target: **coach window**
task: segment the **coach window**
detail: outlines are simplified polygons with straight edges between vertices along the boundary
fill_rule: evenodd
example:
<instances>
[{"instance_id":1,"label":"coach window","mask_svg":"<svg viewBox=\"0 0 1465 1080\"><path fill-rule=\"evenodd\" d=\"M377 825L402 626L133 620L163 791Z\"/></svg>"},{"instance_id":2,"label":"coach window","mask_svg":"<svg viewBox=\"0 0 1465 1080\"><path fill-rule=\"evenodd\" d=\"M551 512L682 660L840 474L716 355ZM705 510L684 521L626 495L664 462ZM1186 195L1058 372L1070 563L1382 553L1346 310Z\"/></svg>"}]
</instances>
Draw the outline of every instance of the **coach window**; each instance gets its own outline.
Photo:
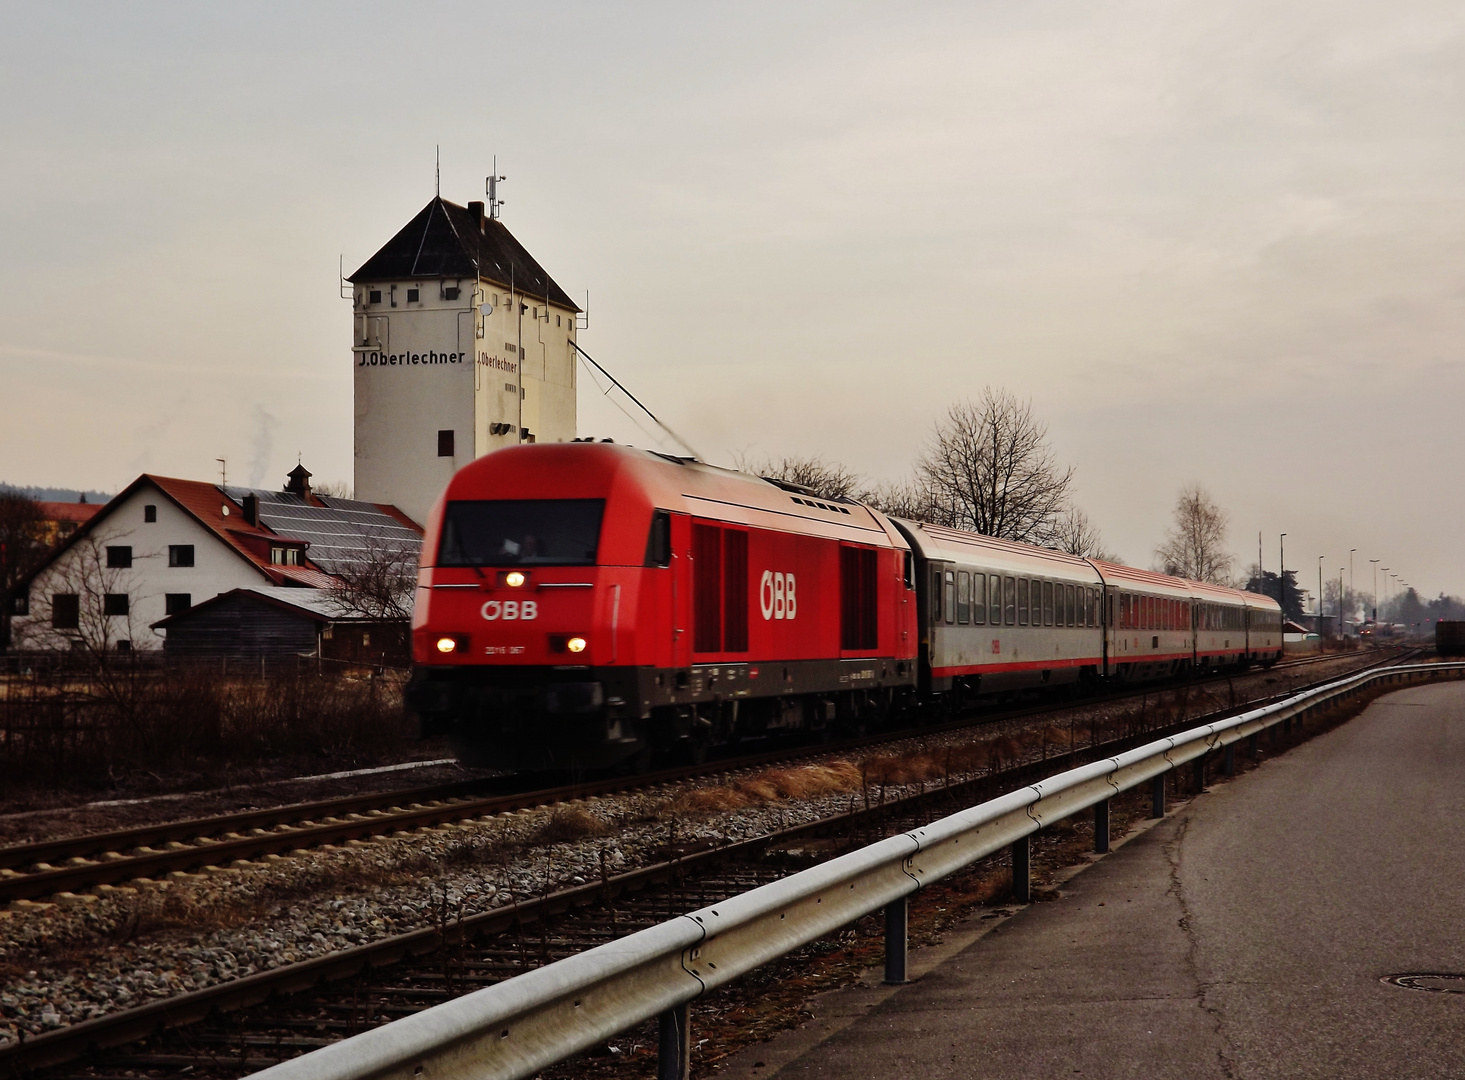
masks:
<instances>
[{"instance_id":1,"label":"coach window","mask_svg":"<svg viewBox=\"0 0 1465 1080\"><path fill-rule=\"evenodd\" d=\"M962 571L957 574L957 623L967 626L970 622L970 582L971 576L969 572Z\"/></svg>"},{"instance_id":2,"label":"coach window","mask_svg":"<svg viewBox=\"0 0 1465 1080\"><path fill-rule=\"evenodd\" d=\"M1041 625L1052 626L1052 583L1044 580L1041 584Z\"/></svg>"},{"instance_id":3,"label":"coach window","mask_svg":"<svg viewBox=\"0 0 1465 1080\"><path fill-rule=\"evenodd\" d=\"M982 573L973 574L972 603L973 624L984 625L987 621L987 576Z\"/></svg>"},{"instance_id":4,"label":"coach window","mask_svg":"<svg viewBox=\"0 0 1465 1080\"><path fill-rule=\"evenodd\" d=\"M1015 577L1003 577L1003 592L1005 616L1005 622L1009 627L1016 624L1016 584Z\"/></svg>"},{"instance_id":5,"label":"coach window","mask_svg":"<svg viewBox=\"0 0 1465 1080\"><path fill-rule=\"evenodd\" d=\"M954 624L956 615L955 596L955 572L948 570L945 574L944 599L945 620L946 624Z\"/></svg>"},{"instance_id":6,"label":"coach window","mask_svg":"<svg viewBox=\"0 0 1465 1080\"><path fill-rule=\"evenodd\" d=\"M932 586L930 599L931 619L933 623L941 621L942 615L941 599L942 595L942 571L938 568L933 568L932 575Z\"/></svg>"},{"instance_id":7,"label":"coach window","mask_svg":"<svg viewBox=\"0 0 1465 1080\"><path fill-rule=\"evenodd\" d=\"M989 613L989 623L995 627L1002 624L1002 596L1001 577L993 573L990 577Z\"/></svg>"},{"instance_id":8,"label":"coach window","mask_svg":"<svg viewBox=\"0 0 1465 1080\"><path fill-rule=\"evenodd\" d=\"M1029 610L1029 580L1025 578L1019 578L1017 582L1017 622L1019 626L1028 626Z\"/></svg>"},{"instance_id":9,"label":"coach window","mask_svg":"<svg viewBox=\"0 0 1465 1080\"><path fill-rule=\"evenodd\" d=\"M1065 585L1065 594L1066 622L1069 627L1073 627L1077 624L1076 615L1077 611L1076 598L1076 588L1072 585Z\"/></svg>"}]
</instances>

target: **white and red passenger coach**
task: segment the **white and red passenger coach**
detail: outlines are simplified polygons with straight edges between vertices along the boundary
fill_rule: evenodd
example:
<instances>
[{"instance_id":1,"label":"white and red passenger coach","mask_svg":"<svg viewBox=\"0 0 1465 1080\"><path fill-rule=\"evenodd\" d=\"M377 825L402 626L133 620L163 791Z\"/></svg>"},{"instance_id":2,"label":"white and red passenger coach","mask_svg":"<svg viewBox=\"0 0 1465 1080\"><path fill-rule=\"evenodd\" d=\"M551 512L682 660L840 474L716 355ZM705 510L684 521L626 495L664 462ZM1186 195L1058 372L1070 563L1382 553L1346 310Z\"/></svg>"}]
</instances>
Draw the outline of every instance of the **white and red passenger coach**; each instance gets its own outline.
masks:
<instances>
[{"instance_id":1,"label":"white and red passenger coach","mask_svg":"<svg viewBox=\"0 0 1465 1080\"><path fill-rule=\"evenodd\" d=\"M1047 684L1165 677L1195 668L1275 662L1281 652L1281 612L1268 598L886 516L853 500L822 498L801 487L607 442L519 446L486 455L456 473L432 513L424 540L413 624L414 675L407 694L427 733L448 733L466 761L519 770L647 764L656 750L698 758L711 746L787 729L844 732L929 704L936 715L968 698Z\"/></svg>"}]
</instances>

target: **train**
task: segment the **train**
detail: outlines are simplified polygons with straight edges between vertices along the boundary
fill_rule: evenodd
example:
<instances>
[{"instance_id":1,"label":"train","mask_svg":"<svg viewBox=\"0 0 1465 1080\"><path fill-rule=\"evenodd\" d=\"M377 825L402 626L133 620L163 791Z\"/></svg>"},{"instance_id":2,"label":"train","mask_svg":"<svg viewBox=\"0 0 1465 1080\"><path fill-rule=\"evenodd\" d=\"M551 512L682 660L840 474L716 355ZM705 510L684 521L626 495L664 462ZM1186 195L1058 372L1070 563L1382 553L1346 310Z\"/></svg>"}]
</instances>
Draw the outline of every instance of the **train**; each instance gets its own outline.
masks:
<instances>
[{"instance_id":1,"label":"train","mask_svg":"<svg viewBox=\"0 0 1465 1080\"><path fill-rule=\"evenodd\" d=\"M1263 596L886 515L852 498L827 498L796 484L717 467L693 458L591 440L504 448L476 460L455 473L426 523L412 624L413 671L405 696L426 735L446 735L464 763L516 771L647 769L657 760L701 760L709 750L785 733L823 739L859 733L896 719L943 717L973 702L1050 686L1100 687L1276 662L1282 654L1282 616L1276 601Z\"/></svg>"}]
</instances>

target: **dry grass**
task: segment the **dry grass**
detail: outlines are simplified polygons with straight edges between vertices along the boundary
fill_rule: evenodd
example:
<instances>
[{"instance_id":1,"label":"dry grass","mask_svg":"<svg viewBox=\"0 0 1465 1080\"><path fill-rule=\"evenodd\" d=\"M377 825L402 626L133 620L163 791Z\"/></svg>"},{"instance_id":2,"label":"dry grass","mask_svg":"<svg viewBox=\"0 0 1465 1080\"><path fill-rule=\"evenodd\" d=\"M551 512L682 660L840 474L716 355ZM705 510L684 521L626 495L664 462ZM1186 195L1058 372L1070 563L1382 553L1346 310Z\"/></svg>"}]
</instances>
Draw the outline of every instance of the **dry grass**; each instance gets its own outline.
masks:
<instances>
[{"instance_id":1,"label":"dry grass","mask_svg":"<svg viewBox=\"0 0 1465 1080\"><path fill-rule=\"evenodd\" d=\"M550 816L527 841L530 846L538 846L604 836L611 832L611 827L607 822L589 811L576 807L561 807L554 810Z\"/></svg>"}]
</instances>

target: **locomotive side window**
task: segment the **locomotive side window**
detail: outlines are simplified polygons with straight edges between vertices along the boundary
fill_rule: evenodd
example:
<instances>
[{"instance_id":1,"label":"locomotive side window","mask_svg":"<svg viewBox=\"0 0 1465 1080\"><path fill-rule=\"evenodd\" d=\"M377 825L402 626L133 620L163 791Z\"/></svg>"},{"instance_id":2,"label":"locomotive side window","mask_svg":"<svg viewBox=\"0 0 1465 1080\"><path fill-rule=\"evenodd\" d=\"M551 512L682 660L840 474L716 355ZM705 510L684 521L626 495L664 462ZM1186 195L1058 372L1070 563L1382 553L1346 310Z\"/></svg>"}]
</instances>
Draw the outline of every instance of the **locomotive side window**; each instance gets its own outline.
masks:
<instances>
[{"instance_id":1,"label":"locomotive side window","mask_svg":"<svg viewBox=\"0 0 1465 1080\"><path fill-rule=\"evenodd\" d=\"M970 600L970 587L971 573L963 571L957 573L957 622L962 625L970 624L971 605Z\"/></svg>"},{"instance_id":2,"label":"locomotive side window","mask_svg":"<svg viewBox=\"0 0 1465 1080\"><path fill-rule=\"evenodd\" d=\"M1016 624L1016 583L1014 577L1004 577L1003 582L1003 594L1006 625L1011 626Z\"/></svg>"},{"instance_id":3,"label":"locomotive side window","mask_svg":"<svg viewBox=\"0 0 1465 1080\"><path fill-rule=\"evenodd\" d=\"M973 623L977 625L985 625L987 621L987 576L982 573L977 573L973 575L972 598L972 607Z\"/></svg>"},{"instance_id":4,"label":"locomotive side window","mask_svg":"<svg viewBox=\"0 0 1465 1080\"><path fill-rule=\"evenodd\" d=\"M1022 626L1028 625L1029 615L1029 579L1019 578L1017 582L1017 625Z\"/></svg>"},{"instance_id":5,"label":"locomotive side window","mask_svg":"<svg viewBox=\"0 0 1465 1080\"><path fill-rule=\"evenodd\" d=\"M438 566L562 565L567 566L594 565L605 501L600 499L551 499L547 500L478 500L449 502L444 513Z\"/></svg>"},{"instance_id":6,"label":"locomotive side window","mask_svg":"<svg viewBox=\"0 0 1465 1080\"><path fill-rule=\"evenodd\" d=\"M671 522L670 513L665 510L656 510L653 514L647 545L644 565L648 567L669 567L671 560Z\"/></svg>"},{"instance_id":7,"label":"locomotive side window","mask_svg":"<svg viewBox=\"0 0 1465 1080\"><path fill-rule=\"evenodd\" d=\"M842 547L840 551L841 575L841 648L845 650L875 649L878 645L878 554L874 549ZM948 580L954 575L948 571Z\"/></svg>"},{"instance_id":8,"label":"locomotive side window","mask_svg":"<svg viewBox=\"0 0 1465 1080\"><path fill-rule=\"evenodd\" d=\"M911 552L907 551L903 553L903 583L906 589L911 590L915 589L915 579L914 560Z\"/></svg>"},{"instance_id":9,"label":"locomotive side window","mask_svg":"<svg viewBox=\"0 0 1465 1080\"><path fill-rule=\"evenodd\" d=\"M952 625L955 621L956 611L955 582L955 575L953 571L947 570L944 576L944 597L943 606L945 614L945 622Z\"/></svg>"}]
</instances>

